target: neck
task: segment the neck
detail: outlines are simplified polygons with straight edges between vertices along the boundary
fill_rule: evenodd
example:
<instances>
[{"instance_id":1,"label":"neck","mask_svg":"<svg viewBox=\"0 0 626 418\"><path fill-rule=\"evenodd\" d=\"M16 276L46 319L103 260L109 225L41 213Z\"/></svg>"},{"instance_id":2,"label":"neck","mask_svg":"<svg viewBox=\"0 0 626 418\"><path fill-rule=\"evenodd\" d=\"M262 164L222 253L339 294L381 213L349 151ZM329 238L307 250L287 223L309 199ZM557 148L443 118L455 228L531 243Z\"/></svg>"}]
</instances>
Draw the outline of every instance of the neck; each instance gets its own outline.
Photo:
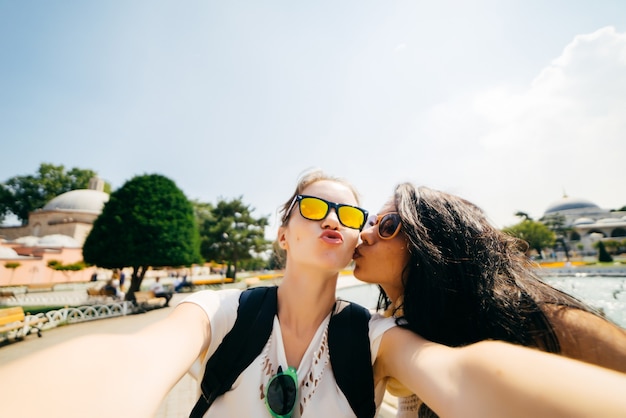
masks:
<instances>
[{"instance_id":1,"label":"neck","mask_svg":"<svg viewBox=\"0 0 626 418\"><path fill-rule=\"evenodd\" d=\"M282 282L278 290L278 315L282 327L286 326L295 330L305 332L311 329L316 329L323 320L331 311L334 305L338 273L324 273L308 271L304 269L287 268Z\"/></svg>"},{"instance_id":2,"label":"neck","mask_svg":"<svg viewBox=\"0 0 626 418\"><path fill-rule=\"evenodd\" d=\"M387 296L392 302L395 306L401 303L404 289L402 287L383 285L381 285L384 291Z\"/></svg>"}]
</instances>

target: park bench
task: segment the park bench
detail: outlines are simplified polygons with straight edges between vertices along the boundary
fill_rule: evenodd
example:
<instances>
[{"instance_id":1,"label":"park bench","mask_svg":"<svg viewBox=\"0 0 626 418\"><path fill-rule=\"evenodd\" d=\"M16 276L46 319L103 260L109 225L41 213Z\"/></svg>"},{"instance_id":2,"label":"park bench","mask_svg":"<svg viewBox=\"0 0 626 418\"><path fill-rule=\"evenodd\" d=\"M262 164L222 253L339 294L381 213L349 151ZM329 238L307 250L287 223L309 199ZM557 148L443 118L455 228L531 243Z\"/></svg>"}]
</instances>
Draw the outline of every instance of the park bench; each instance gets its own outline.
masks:
<instances>
[{"instance_id":1,"label":"park bench","mask_svg":"<svg viewBox=\"0 0 626 418\"><path fill-rule=\"evenodd\" d=\"M50 283L32 283L27 285L27 289L28 293L39 292L48 292L53 291L53 289L54 285Z\"/></svg>"},{"instance_id":2,"label":"park bench","mask_svg":"<svg viewBox=\"0 0 626 418\"><path fill-rule=\"evenodd\" d=\"M0 290L0 299L4 298L5 299L15 299L15 292L10 290Z\"/></svg>"},{"instance_id":3,"label":"park bench","mask_svg":"<svg viewBox=\"0 0 626 418\"><path fill-rule=\"evenodd\" d=\"M233 279L231 278L219 278L217 279L198 279L193 281L192 283L194 286L211 285L215 285L227 283L233 283Z\"/></svg>"},{"instance_id":4,"label":"park bench","mask_svg":"<svg viewBox=\"0 0 626 418\"><path fill-rule=\"evenodd\" d=\"M133 293L134 297L135 303L138 308L147 310L151 309L160 308L166 304L167 300L165 297L157 297L152 290L147 291L137 291Z\"/></svg>"},{"instance_id":5,"label":"park bench","mask_svg":"<svg viewBox=\"0 0 626 418\"><path fill-rule=\"evenodd\" d=\"M210 279L196 279L191 282L190 290L193 291L200 289L210 288L217 287L224 284L229 284L235 281L231 278L214 278Z\"/></svg>"},{"instance_id":6,"label":"park bench","mask_svg":"<svg viewBox=\"0 0 626 418\"><path fill-rule=\"evenodd\" d=\"M0 309L0 336L4 339L8 340L9 335L13 334L15 339L21 339L35 331L40 338L41 334L40 324L44 323L48 319L43 314L35 315L26 315L22 307L19 306Z\"/></svg>"},{"instance_id":7,"label":"park bench","mask_svg":"<svg viewBox=\"0 0 626 418\"><path fill-rule=\"evenodd\" d=\"M88 297L93 298L99 298L114 297L116 292L112 289L108 289L104 287L100 288L96 288L94 287L92 288L87 288L87 293Z\"/></svg>"}]
</instances>

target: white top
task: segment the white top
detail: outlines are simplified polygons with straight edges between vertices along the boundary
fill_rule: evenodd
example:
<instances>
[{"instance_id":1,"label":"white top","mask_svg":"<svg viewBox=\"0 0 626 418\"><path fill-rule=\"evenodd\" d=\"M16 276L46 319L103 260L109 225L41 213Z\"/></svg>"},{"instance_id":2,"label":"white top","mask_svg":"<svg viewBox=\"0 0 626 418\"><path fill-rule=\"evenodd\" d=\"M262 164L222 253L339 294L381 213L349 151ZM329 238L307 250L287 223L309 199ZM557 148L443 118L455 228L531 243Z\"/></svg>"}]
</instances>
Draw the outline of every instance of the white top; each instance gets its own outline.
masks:
<instances>
[{"instance_id":1,"label":"white top","mask_svg":"<svg viewBox=\"0 0 626 418\"><path fill-rule=\"evenodd\" d=\"M151 285L150 290L152 290L155 294L160 293L165 293L165 289L162 283L156 281Z\"/></svg>"},{"instance_id":2,"label":"white top","mask_svg":"<svg viewBox=\"0 0 626 418\"><path fill-rule=\"evenodd\" d=\"M411 396L401 397L397 398L398 404L396 418L414 418L418 417L419 409L423 403L416 395L409 395Z\"/></svg>"},{"instance_id":3,"label":"white top","mask_svg":"<svg viewBox=\"0 0 626 418\"><path fill-rule=\"evenodd\" d=\"M319 326L297 369L299 384L299 405L294 410L293 418L344 417L355 417L350 405L336 383L329 360L327 336L328 325L330 318L330 313ZM205 418L222 417L271 417L264 403L264 387L275 373L280 365L284 371L288 368L278 317L275 316L270 338L261 353L244 371L237 379L230 390L218 398L204 416ZM198 380L198 397L200 393L199 385L203 374L205 364L221 343L224 337L233 327L236 317L241 290L231 289L218 291L207 290L194 293L183 301L197 304L206 312L211 324L211 343L204 359L196 361L189 372ZM394 318L386 318L374 313L369 321L369 334L372 364L375 360L383 333L395 325ZM377 407L381 404L386 384L382 381L376 385L375 394Z\"/></svg>"}]
</instances>

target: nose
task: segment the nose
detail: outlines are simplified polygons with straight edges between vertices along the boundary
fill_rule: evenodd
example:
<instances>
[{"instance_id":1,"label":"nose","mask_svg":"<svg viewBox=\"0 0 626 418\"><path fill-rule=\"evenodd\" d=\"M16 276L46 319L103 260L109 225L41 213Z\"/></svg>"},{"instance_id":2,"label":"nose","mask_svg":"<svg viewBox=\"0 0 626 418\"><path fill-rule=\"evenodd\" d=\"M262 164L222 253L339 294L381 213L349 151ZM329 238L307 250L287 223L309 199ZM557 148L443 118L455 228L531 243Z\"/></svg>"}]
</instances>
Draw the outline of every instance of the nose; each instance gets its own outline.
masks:
<instances>
[{"instance_id":1,"label":"nose","mask_svg":"<svg viewBox=\"0 0 626 418\"><path fill-rule=\"evenodd\" d=\"M329 212L326 217L322 220L322 228L327 229L327 228L332 229L338 229L340 224L336 210L336 208L330 208Z\"/></svg>"},{"instance_id":2,"label":"nose","mask_svg":"<svg viewBox=\"0 0 626 418\"><path fill-rule=\"evenodd\" d=\"M368 222L360 233L360 238L362 242L366 245L370 245L372 242L374 235L373 236L374 230L374 225L372 225Z\"/></svg>"}]
</instances>

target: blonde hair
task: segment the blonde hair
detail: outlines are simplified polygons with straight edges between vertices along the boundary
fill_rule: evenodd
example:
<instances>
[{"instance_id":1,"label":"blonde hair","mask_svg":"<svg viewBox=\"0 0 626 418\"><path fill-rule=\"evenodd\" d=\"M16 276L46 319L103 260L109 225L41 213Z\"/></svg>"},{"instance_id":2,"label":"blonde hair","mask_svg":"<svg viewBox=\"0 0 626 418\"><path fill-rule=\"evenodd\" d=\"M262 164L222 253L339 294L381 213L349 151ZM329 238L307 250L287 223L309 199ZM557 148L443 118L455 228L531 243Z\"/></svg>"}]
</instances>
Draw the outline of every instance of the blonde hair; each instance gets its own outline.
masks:
<instances>
[{"instance_id":1,"label":"blonde hair","mask_svg":"<svg viewBox=\"0 0 626 418\"><path fill-rule=\"evenodd\" d=\"M297 183L295 190L289 199L280 207L279 212L281 219L281 227L287 226L290 214L289 210L296 196L303 193L301 192L312 184L319 181L332 181L346 186L353 194L358 204L360 204L360 197L355 187L345 179L327 174L321 169L316 168L305 171L300 177ZM286 251L282 248L281 248L277 239L273 244L273 250L276 260L281 268L284 267L286 259Z\"/></svg>"},{"instance_id":2,"label":"blonde hair","mask_svg":"<svg viewBox=\"0 0 626 418\"><path fill-rule=\"evenodd\" d=\"M283 204L279 210L279 213L281 217L281 226L286 226L288 222L290 213L288 212L296 196L302 193L303 190L313 183L320 181L330 181L342 184L349 188L355 197L358 205L360 202L359 194L354 186L349 182L343 178L332 176L324 172L323 170L317 168L315 169L311 169L305 172L298 180L295 190L289 199Z\"/></svg>"}]
</instances>

